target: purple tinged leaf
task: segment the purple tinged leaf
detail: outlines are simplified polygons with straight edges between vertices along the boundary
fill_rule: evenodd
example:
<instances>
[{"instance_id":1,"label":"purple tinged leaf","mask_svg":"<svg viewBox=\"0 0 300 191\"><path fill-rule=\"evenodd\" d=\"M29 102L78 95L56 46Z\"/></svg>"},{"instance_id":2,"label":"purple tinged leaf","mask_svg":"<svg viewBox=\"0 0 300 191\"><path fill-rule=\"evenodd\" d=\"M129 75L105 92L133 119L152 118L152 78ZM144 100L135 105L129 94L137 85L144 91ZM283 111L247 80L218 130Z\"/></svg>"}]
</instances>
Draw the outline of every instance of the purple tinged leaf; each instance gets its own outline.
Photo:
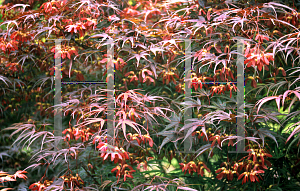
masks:
<instances>
[{"instance_id":1,"label":"purple tinged leaf","mask_svg":"<svg viewBox=\"0 0 300 191\"><path fill-rule=\"evenodd\" d=\"M161 113L163 117L167 118L168 119L166 115L165 115L161 109L164 109L160 107L154 107L154 112L157 113ZM178 121L178 125L180 122L181 121ZM165 109L167 109L166 107Z\"/></svg>"},{"instance_id":2,"label":"purple tinged leaf","mask_svg":"<svg viewBox=\"0 0 300 191\"><path fill-rule=\"evenodd\" d=\"M293 131L288 138L286 142L287 143L291 138L292 137L296 134L300 132L300 125L296 127ZM293 127L295 125L294 123ZM299 122L298 123L299 125Z\"/></svg>"},{"instance_id":3,"label":"purple tinged leaf","mask_svg":"<svg viewBox=\"0 0 300 191\"><path fill-rule=\"evenodd\" d=\"M281 7L284 8L291 10L293 12L297 12L295 10L283 4L278 3L274 2L268 2L270 3L266 3L262 6L266 7L270 7L274 8L274 6L280 7L281 9Z\"/></svg>"},{"instance_id":4,"label":"purple tinged leaf","mask_svg":"<svg viewBox=\"0 0 300 191\"><path fill-rule=\"evenodd\" d=\"M168 137L165 137L162 142L159 149L159 155L160 153L160 152L163 146L172 140Z\"/></svg>"},{"instance_id":5,"label":"purple tinged leaf","mask_svg":"<svg viewBox=\"0 0 300 191\"><path fill-rule=\"evenodd\" d=\"M287 91L283 94L282 102L282 106L284 103L285 99L291 90L289 90Z\"/></svg>"},{"instance_id":6,"label":"purple tinged leaf","mask_svg":"<svg viewBox=\"0 0 300 191\"><path fill-rule=\"evenodd\" d=\"M198 190L187 187L178 187L178 189L190 191L196 191Z\"/></svg>"},{"instance_id":7,"label":"purple tinged leaf","mask_svg":"<svg viewBox=\"0 0 300 191\"><path fill-rule=\"evenodd\" d=\"M9 155L5 152L1 152L0 154L0 158L3 160L2 156L12 157Z\"/></svg>"},{"instance_id":8,"label":"purple tinged leaf","mask_svg":"<svg viewBox=\"0 0 300 191\"><path fill-rule=\"evenodd\" d=\"M204 17L203 16L199 16L199 19L189 19L184 21L187 22L196 22L197 24L200 23L201 24L205 22L206 21Z\"/></svg>"},{"instance_id":9,"label":"purple tinged leaf","mask_svg":"<svg viewBox=\"0 0 300 191\"><path fill-rule=\"evenodd\" d=\"M196 158L200 155L207 150L209 150L211 148L211 144L208 144L204 145L197 150L196 153L199 152L195 158ZM213 149L215 147L214 145Z\"/></svg>"},{"instance_id":10,"label":"purple tinged leaf","mask_svg":"<svg viewBox=\"0 0 300 191\"><path fill-rule=\"evenodd\" d=\"M208 137L206 131L205 126L202 126L201 131L202 129L202 131L206 137L207 141L208 139Z\"/></svg>"},{"instance_id":11,"label":"purple tinged leaf","mask_svg":"<svg viewBox=\"0 0 300 191\"><path fill-rule=\"evenodd\" d=\"M25 171L30 168L35 167L33 169L37 167L38 166L42 165L46 165L48 163L36 163L38 164L33 164L25 168L24 171Z\"/></svg>"},{"instance_id":12,"label":"purple tinged leaf","mask_svg":"<svg viewBox=\"0 0 300 191\"><path fill-rule=\"evenodd\" d=\"M6 77L0 75L0 80L4 82L7 86L10 86L6 83L9 82L11 85L11 81Z\"/></svg>"},{"instance_id":13,"label":"purple tinged leaf","mask_svg":"<svg viewBox=\"0 0 300 191\"><path fill-rule=\"evenodd\" d=\"M259 105L257 111L257 115L261 107L264 103L273 99L275 99L279 97L277 96L270 96L272 97L267 97L262 99L258 101L256 105Z\"/></svg>"},{"instance_id":14,"label":"purple tinged leaf","mask_svg":"<svg viewBox=\"0 0 300 191\"><path fill-rule=\"evenodd\" d=\"M85 121L75 126L85 126L93 123L97 123L100 122L101 128L100 128L101 130L105 122L105 120L101 118L86 118Z\"/></svg>"},{"instance_id":15,"label":"purple tinged leaf","mask_svg":"<svg viewBox=\"0 0 300 191\"><path fill-rule=\"evenodd\" d=\"M105 33L101 33L103 34L98 34L90 36L89 38L97 38L101 37L105 39L110 37L109 36L109 35Z\"/></svg>"},{"instance_id":16,"label":"purple tinged leaf","mask_svg":"<svg viewBox=\"0 0 300 191\"><path fill-rule=\"evenodd\" d=\"M124 47L124 45L128 39L131 43L133 49L134 43L134 37L122 37L123 41L122 47Z\"/></svg>"},{"instance_id":17,"label":"purple tinged leaf","mask_svg":"<svg viewBox=\"0 0 300 191\"><path fill-rule=\"evenodd\" d=\"M223 143L224 142L231 139L237 139L239 137L237 136L227 136L227 138L223 139L221 142L221 148Z\"/></svg>"},{"instance_id":18,"label":"purple tinged leaf","mask_svg":"<svg viewBox=\"0 0 300 191\"><path fill-rule=\"evenodd\" d=\"M155 57L156 56L156 52L159 51L163 52L165 50L157 47L150 47L150 51L154 53Z\"/></svg>"},{"instance_id":19,"label":"purple tinged leaf","mask_svg":"<svg viewBox=\"0 0 300 191\"><path fill-rule=\"evenodd\" d=\"M184 142L186 138L187 138L193 133L196 128L197 130L198 125L192 125L192 128L189 128L188 132L187 132L183 141L181 142ZM189 123L188 125L190 125ZM181 130L182 130L182 129L181 128Z\"/></svg>"},{"instance_id":20,"label":"purple tinged leaf","mask_svg":"<svg viewBox=\"0 0 300 191\"><path fill-rule=\"evenodd\" d=\"M247 139L254 142L258 144L259 148L260 146L260 144L255 140L260 138L252 137L246 137L245 139ZM242 138L242 139L238 141L238 142L244 139ZM234 145L235 145L235 144L234 143Z\"/></svg>"},{"instance_id":21,"label":"purple tinged leaf","mask_svg":"<svg viewBox=\"0 0 300 191\"><path fill-rule=\"evenodd\" d=\"M70 60L69 75L69 78L71 78L71 72L72 64L72 60Z\"/></svg>"},{"instance_id":22,"label":"purple tinged leaf","mask_svg":"<svg viewBox=\"0 0 300 191\"><path fill-rule=\"evenodd\" d=\"M293 92L299 99L300 101L300 93L296 91L293 91Z\"/></svg>"},{"instance_id":23,"label":"purple tinged leaf","mask_svg":"<svg viewBox=\"0 0 300 191\"><path fill-rule=\"evenodd\" d=\"M137 125L138 127L138 125L144 128L144 127L132 121L125 119L125 120L123 119L121 120L119 120L119 122L116 127L117 128L121 125L123 126L121 127L123 131L125 139L129 142L126 135L126 124L130 126L140 135L141 135L141 133L140 129L136 128Z\"/></svg>"},{"instance_id":24,"label":"purple tinged leaf","mask_svg":"<svg viewBox=\"0 0 300 191\"><path fill-rule=\"evenodd\" d=\"M292 128L297 125L300 125L300 121L296 123L289 127L286 131L288 131Z\"/></svg>"},{"instance_id":25,"label":"purple tinged leaf","mask_svg":"<svg viewBox=\"0 0 300 191\"><path fill-rule=\"evenodd\" d=\"M170 39L172 40L166 40L162 41L163 46L168 43L173 44L178 50L179 48L176 43L175 39Z\"/></svg>"},{"instance_id":26,"label":"purple tinged leaf","mask_svg":"<svg viewBox=\"0 0 300 191\"><path fill-rule=\"evenodd\" d=\"M144 19L145 24L146 23L148 15L152 12L159 11L159 9L155 8L153 9L148 9L142 12L141 14L144 14L145 12Z\"/></svg>"},{"instance_id":27,"label":"purple tinged leaf","mask_svg":"<svg viewBox=\"0 0 300 191\"><path fill-rule=\"evenodd\" d=\"M134 56L128 59L126 62L128 62L128 61L133 59L134 57L137 61L137 68L139 65L140 59L143 58L146 60L148 60L150 62L145 56L148 55L150 55L144 52L143 52L139 54L133 54Z\"/></svg>"},{"instance_id":28,"label":"purple tinged leaf","mask_svg":"<svg viewBox=\"0 0 300 191\"><path fill-rule=\"evenodd\" d=\"M300 101L300 93L297 91L290 90L286 91L283 95L282 104L284 104L285 99L288 95L290 93L294 93L299 99Z\"/></svg>"},{"instance_id":29,"label":"purple tinged leaf","mask_svg":"<svg viewBox=\"0 0 300 191\"><path fill-rule=\"evenodd\" d=\"M16 4L14 5L7 10L9 10L16 7L23 7L22 13L23 12L24 12L26 8L26 7L30 6L29 7L31 6L27 4L26 5L24 4Z\"/></svg>"},{"instance_id":30,"label":"purple tinged leaf","mask_svg":"<svg viewBox=\"0 0 300 191\"><path fill-rule=\"evenodd\" d=\"M275 136L274 137L271 133L267 132L262 133L266 136L270 137L272 139L276 142L278 148L278 144L276 139ZM272 133L273 133L273 132L272 131Z\"/></svg>"},{"instance_id":31,"label":"purple tinged leaf","mask_svg":"<svg viewBox=\"0 0 300 191\"><path fill-rule=\"evenodd\" d=\"M275 98L278 109L278 112L280 112L280 102L281 96L280 96L276 98Z\"/></svg>"}]
</instances>

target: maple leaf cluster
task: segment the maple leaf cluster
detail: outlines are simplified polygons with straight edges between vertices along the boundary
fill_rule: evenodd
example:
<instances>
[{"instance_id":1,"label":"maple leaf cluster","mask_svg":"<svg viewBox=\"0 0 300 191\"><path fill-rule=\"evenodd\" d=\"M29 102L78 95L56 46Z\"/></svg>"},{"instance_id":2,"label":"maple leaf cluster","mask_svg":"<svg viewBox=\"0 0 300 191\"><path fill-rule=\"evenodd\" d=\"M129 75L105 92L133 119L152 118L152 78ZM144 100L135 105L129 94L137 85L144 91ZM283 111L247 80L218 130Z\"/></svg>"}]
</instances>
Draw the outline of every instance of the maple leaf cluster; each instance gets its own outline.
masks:
<instances>
[{"instance_id":1,"label":"maple leaf cluster","mask_svg":"<svg viewBox=\"0 0 300 191\"><path fill-rule=\"evenodd\" d=\"M54 14L58 12L60 8L64 5L64 1L54 0L49 1L51 2L46 2L41 5L40 8L41 10L42 8L42 11L48 14Z\"/></svg>"},{"instance_id":2,"label":"maple leaf cluster","mask_svg":"<svg viewBox=\"0 0 300 191\"><path fill-rule=\"evenodd\" d=\"M211 87L212 96L214 93L221 94L225 92L225 91L229 91L230 93L230 99L232 96L232 92L235 91L236 93L237 89L236 85L231 83L227 83L226 85L221 84L219 85L215 85Z\"/></svg>"},{"instance_id":3,"label":"maple leaf cluster","mask_svg":"<svg viewBox=\"0 0 300 191\"><path fill-rule=\"evenodd\" d=\"M196 157L208 151L210 157L217 154L224 157L220 152L212 152L216 148L221 149L223 142L228 140L228 146L234 146L232 131L234 131L237 115L232 106L232 102L218 103L214 100L227 96L233 99L232 92L237 92L235 59L237 54L232 36L246 37L245 61L246 85L249 80L253 88L257 88L257 83L276 82L280 73L285 77L289 89L297 85L298 78L293 84L288 80L294 76L287 76L288 69L285 64L275 61L278 52L285 50L286 62L290 63L289 56L295 56L299 51L298 44L299 34L292 25L299 25L299 14L288 7L273 3L240 8L226 1L210 7L200 5L200 1L192 1L185 3L178 1L150 1L144 0L130 1L133 5L119 1L121 7L111 1L102 0L92 1L62 1L52 0L42 4L38 10L32 10L28 5L16 4L11 6L0 6L4 21L2 35L0 39L1 59L1 70L7 77L0 76L0 81L6 83L6 78L12 78L19 74L24 64L24 79L34 86L29 93L24 93L25 101L36 101L33 114L38 118L45 117L45 110L49 105L39 102L52 102L51 96L47 96L45 90L51 86L48 80L53 82L54 68L52 64L53 58L61 56L63 60L62 73L63 78L74 73L77 81L83 81L88 74L80 69L99 72L102 82L108 82L113 77L114 83L113 99L108 98L109 89L99 89L84 85L78 92L71 88L61 89L68 91L65 102L61 105L64 109L66 115L71 115L76 123L63 131L64 144L70 147L56 151L39 148L37 155L39 160L45 160L52 165L63 156L69 168L62 178L66 187L81 187L89 181L83 181L79 175L72 175L72 170L87 166L86 175L98 184L94 177L96 166L119 164L109 172L116 173L117 183L134 177L135 168L146 171L152 162L164 159L182 161L180 167L184 173L204 175L204 168L210 174L210 169ZM242 158L243 162L223 162L217 171L216 179L234 180L234 175L243 185L247 182L258 182L262 179L261 175L271 165L267 158L272 156L262 149L250 149L247 157ZM29 145L43 134L42 144L49 144L55 139L45 125L41 128L35 128L27 134L28 126L18 128L14 134L24 130L19 136L16 142L25 140ZM208 142L194 155L189 155L191 159L188 164L185 156L174 152L184 145L177 144L180 139L184 138L180 132L187 129L188 134L194 136L191 147L199 147L194 143ZM294 103L295 99L286 97L291 93L295 93L295 98L299 97L298 91L290 90L282 95L264 99L259 102L257 112L266 101L275 99L279 112L280 108L280 100L288 99ZM5 112L8 108L12 112L20 107L21 99L10 100L10 95L1 101ZM183 125L182 118L187 106L193 108L197 107L197 112L191 111L199 118L193 118L193 123ZM114 106L113 121L117 123L113 127L113 136L103 129L108 127L109 102ZM41 180L29 186L29 189L43 191L54 182ZM193 95L197 95L197 100L181 102L188 83ZM67 36L72 38L57 51L53 41L47 41ZM96 151L88 155L81 155L84 160L78 165L78 157L68 157L83 154L91 144L95 146ZM165 184L154 183L148 189L163 189L177 181L170 180ZM17 177L25 178L20 171L16 177L3 173L2 181L12 181ZM183 48L182 39L191 40L191 53ZM112 56L111 67L116 69L113 74L108 72L108 56ZM38 74L46 70L46 77L36 81L35 74L36 69ZM187 59L191 61L191 76L187 76L186 64L190 63ZM112 45L109 40L113 40L113 54L109 55L107 46ZM253 118L252 110L247 120L257 123ZM283 25L292 28L278 31ZM255 119L270 119L263 115ZM286 10L277 15L277 9ZM254 137L245 137L249 140L256 141ZM208 133L204 130L207 126L211 127ZM37 63L40 68L31 68ZM102 164L92 159L99 158ZM287 140L298 131L298 127ZM20 79L14 78L14 85ZM103 183L101 175L101 188L107 181ZM148 185L139 185L141 189ZM203 130L195 131L200 126ZM274 38L279 42L273 43ZM273 47L274 53L269 52ZM125 184L121 183L120 190ZM158 96L162 94L169 97Z\"/></svg>"},{"instance_id":4,"label":"maple leaf cluster","mask_svg":"<svg viewBox=\"0 0 300 191\"><path fill-rule=\"evenodd\" d=\"M19 72L17 71L21 70L21 66L17 63L9 63L5 65L10 71L15 72ZM23 68L22 71L23 72L24 72Z\"/></svg>"},{"instance_id":5,"label":"maple leaf cluster","mask_svg":"<svg viewBox=\"0 0 300 191\"><path fill-rule=\"evenodd\" d=\"M17 178L21 178L22 179L27 180L27 176L24 174L28 172L21 170L18 171L14 173L16 174L11 175L6 172L2 171L0 171L0 183L10 182L15 181L17 181ZM13 188L4 188L6 189L1 189L4 190L10 190Z\"/></svg>"},{"instance_id":6,"label":"maple leaf cluster","mask_svg":"<svg viewBox=\"0 0 300 191\"><path fill-rule=\"evenodd\" d=\"M29 41L33 39L34 35L31 33L27 31L28 32L20 31L15 31L15 32L11 34L10 38L13 40L23 42Z\"/></svg>"},{"instance_id":7,"label":"maple leaf cluster","mask_svg":"<svg viewBox=\"0 0 300 191\"><path fill-rule=\"evenodd\" d=\"M132 178L133 178L132 173L136 171L129 165L125 163L126 164L120 164L111 170L112 173L116 171L116 178L117 176L119 182L120 177L122 177L123 175L124 179L125 182L127 177ZM128 169L130 170L127 170Z\"/></svg>"},{"instance_id":8,"label":"maple leaf cluster","mask_svg":"<svg viewBox=\"0 0 300 191\"><path fill-rule=\"evenodd\" d=\"M0 38L0 49L4 52L6 52L7 50L8 54L12 51L18 50L18 43L19 45L18 41L17 41L13 39L12 39L9 41L7 41L2 38Z\"/></svg>"},{"instance_id":9,"label":"maple leaf cluster","mask_svg":"<svg viewBox=\"0 0 300 191\"><path fill-rule=\"evenodd\" d=\"M72 174L64 175L59 178L62 178L64 180L64 184L68 185L69 188L71 188L75 186L80 187L84 184L84 182L79 175L80 174L75 173L77 174L74 177Z\"/></svg>"},{"instance_id":10,"label":"maple leaf cluster","mask_svg":"<svg viewBox=\"0 0 300 191\"><path fill-rule=\"evenodd\" d=\"M65 27L65 31L70 32L71 34L75 33L79 33L80 38L81 37L84 36L85 32L91 30L95 30L97 24L97 20L96 19L88 18L81 18L81 20L74 23L73 21L69 19L67 20L62 20L65 22L70 23Z\"/></svg>"},{"instance_id":11,"label":"maple leaf cluster","mask_svg":"<svg viewBox=\"0 0 300 191\"><path fill-rule=\"evenodd\" d=\"M95 135L93 134L93 130L89 129L91 128L84 129L78 128L80 127L74 128L75 127L71 127L66 129L61 133L66 135L64 139L65 141L69 141L73 139L78 140L80 138L82 142L88 141L90 136L91 136ZM67 133L69 134L65 134Z\"/></svg>"},{"instance_id":12,"label":"maple leaf cluster","mask_svg":"<svg viewBox=\"0 0 300 191\"><path fill-rule=\"evenodd\" d=\"M270 61L274 61L273 54L271 53L266 53L262 52L260 48L256 47L252 48L247 48L245 53L245 57L247 58L244 62L245 66L246 64L248 68L249 67L253 66L253 67L257 66L258 70L261 71L263 67L269 65Z\"/></svg>"},{"instance_id":13,"label":"maple leaf cluster","mask_svg":"<svg viewBox=\"0 0 300 191\"><path fill-rule=\"evenodd\" d=\"M126 135L130 137L129 141L134 141L135 139L140 146L141 143L145 144L148 140L149 143L149 146L152 147L153 147L153 141L151 137L147 134L145 135L133 134L130 133Z\"/></svg>"},{"instance_id":14,"label":"maple leaf cluster","mask_svg":"<svg viewBox=\"0 0 300 191\"><path fill-rule=\"evenodd\" d=\"M106 160L108 157L109 156L111 157L111 161L115 161L113 162L116 163L120 160L125 159L129 159L128 152L126 152L123 148L119 148L116 146L109 145L108 143L100 142L99 142L97 147L99 150L101 154L99 155L104 159L102 160Z\"/></svg>"},{"instance_id":15,"label":"maple leaf cluster","mask_svg":"<svg viewBox=\"0 0 300 191\"><path fill-rule=\"evenodd\" d=\"M236 174L239 180L243 178L242 183L243 184L250 180L252 182L260 182L259 178L263 180L263 178L259 175L265 173L264 169L268 169L269 168L267 166L271 167L272 166L270 162L265 158L273 156L267 153L262 149L248 149L247 151L249 152L248 156L244 157L239 161L241 161L247 158L247 160L243 162L224 162L221 164L221 168L220 168L215 172L219 174L215 177L220 180L223 178L226 178L231 181L233 180L233 175ZM261 157L258 159L257 161L257 157Z\"/></svg>"},{"instance_id":16,"label":"maple leaf cluster","mask_svg":"<svg viewBox=\"0 0 300 191\"><path fill-rule=\"evenodd\" d=\"M209 172L211 172L209 168L205 165L206 164L200 161L196 166L196 163L193 161L188 162L187 164L183 163L179 163L180 167L181 170L182 168L182 173L183 171L185 175L187 172L188 171L192 176L193 172L196 172L199 176L200 174L203 178L204 173L204 169L205 169Z\"/></svg>"},{"instance_id":17,"label":"maple leaf cluster","mask_svg":"<svg viewBox=\"0 0 300 191\"><path fill-rule=\"evenodd\" d=\"M29 188L30 189L34 191L34 190L39 191L44 191L47 187L51 185L52 182L53 184L53 181L45 180L42 184L41 181L36 182L30 185Z\"/></svg>"},{"instance_id":18,"label":"maple leaf cluster","mask_svg":"<svg viewBox=\"0 0 300 191\"><path fill-rule=\"evenodd\" d=\"M67 56L67 58L71 59L72 54L77 55L78 55L78 53L75 47L72 47L64 45L64 46L61 47L59 51L56 51L56 47L52 47L51 52L55 53L54 56L55 59L56 57L57 59L58 55L62 55L61 56L64 60Z\"/></svg>"}]
</instances>

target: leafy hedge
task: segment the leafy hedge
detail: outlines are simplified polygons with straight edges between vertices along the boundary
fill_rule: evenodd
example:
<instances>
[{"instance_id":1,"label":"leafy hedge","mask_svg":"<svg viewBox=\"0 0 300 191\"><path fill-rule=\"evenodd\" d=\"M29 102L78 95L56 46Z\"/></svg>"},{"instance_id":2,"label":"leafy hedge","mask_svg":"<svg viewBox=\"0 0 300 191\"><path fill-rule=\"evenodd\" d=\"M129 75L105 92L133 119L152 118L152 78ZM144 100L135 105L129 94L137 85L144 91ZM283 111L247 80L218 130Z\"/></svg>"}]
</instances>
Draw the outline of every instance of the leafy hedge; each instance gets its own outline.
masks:
<instances>
[{"instance_id":1,"label":"leafy hedge","mask_svg":"<svg viewBox=\"0 0 300 191\"><path fill-rule=\"evenodd\" d=\"M23 1L15 1L1 6L2 19L0 44L1 54L0 74L1 144L1 162L0 180L4 187L37 190L299 190L299 107L300 103L299 68L300 15L295 4L286 5L274 2L239 2L223 1L202 3L198 1L147 1L66 0L62 1L29 1L27 6ZM58 132L54 125L55 60L58 56L62 58L62 104L57 106L63 110L63 132ZM237 62L238 58L244 58L244 108L237 108L237 94L241 92ZM113 56L114 76L108 70L110 64L108 46L113 41ZM245 137L237 133L237 124L241 120L243 124ZM60 48L56 48L53 39L68 39L62 42ZM114 82L113 97L105 82ZM245 144L245 152L234 152L241 144ZM104 83L96 85L95 81ZM113 116L113 124L109 116Z\"/></svg>"}]
</instances>

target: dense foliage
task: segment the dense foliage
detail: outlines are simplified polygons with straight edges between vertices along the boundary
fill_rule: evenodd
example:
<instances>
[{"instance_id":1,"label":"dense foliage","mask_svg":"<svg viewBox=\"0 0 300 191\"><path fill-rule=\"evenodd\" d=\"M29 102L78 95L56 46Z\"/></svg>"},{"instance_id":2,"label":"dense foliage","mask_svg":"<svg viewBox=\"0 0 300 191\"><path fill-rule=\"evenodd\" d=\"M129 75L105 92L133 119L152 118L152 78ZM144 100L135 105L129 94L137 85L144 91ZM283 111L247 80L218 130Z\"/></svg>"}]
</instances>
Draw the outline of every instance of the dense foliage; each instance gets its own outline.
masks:
<instances>
[{"instance_id":1,"label":"dense foliage","mask_svg":"<svg viewBox=\"0 0 300 191\"><path fill-rule=\"evenodd\" d=\"M23 190L196 190L299 190L300 180L298 155L300 123L300 66L299 62L300 14L294 4L286 5L274 2L233 2L229 1L207 2L203 6L202 1L150 1L146 0L128 1L86 0L58 1L27 1L17 1L1 6L1 35L0 39L1 59L0 69L1 157L0 181L6 190L13 187ZM237 90L237 57L244 57L245 89L245 138L237 135L237 118L242 114L237 112L237 92L242 90ZM62 58L62 103L53 108L55 75L54 63L57 56ZM63 132L56 132L54 125L54 112L58 106L63 110ZM114 77L108 75L108 46L113 41ZM104 84L96 86L92 81L105 82L114 79L114 98L108 98L109 91ZM106 116L114 112L114 133L107 132L109 122ZM234 153L237 143L245 142L245 153ZM66 39L58 52L53 39ZM192 100L186 98L186 85L191 89ZM238 50L237 42L242 42L244 46L242 55ZM190 110L193 114L188 121L184 119ZM190 59L191 71L184 71ZM191 45L188 49L187 39L191 39ZM114 111L110 110L111 103L115 105Z\"/></svg>"}]
</instances>

